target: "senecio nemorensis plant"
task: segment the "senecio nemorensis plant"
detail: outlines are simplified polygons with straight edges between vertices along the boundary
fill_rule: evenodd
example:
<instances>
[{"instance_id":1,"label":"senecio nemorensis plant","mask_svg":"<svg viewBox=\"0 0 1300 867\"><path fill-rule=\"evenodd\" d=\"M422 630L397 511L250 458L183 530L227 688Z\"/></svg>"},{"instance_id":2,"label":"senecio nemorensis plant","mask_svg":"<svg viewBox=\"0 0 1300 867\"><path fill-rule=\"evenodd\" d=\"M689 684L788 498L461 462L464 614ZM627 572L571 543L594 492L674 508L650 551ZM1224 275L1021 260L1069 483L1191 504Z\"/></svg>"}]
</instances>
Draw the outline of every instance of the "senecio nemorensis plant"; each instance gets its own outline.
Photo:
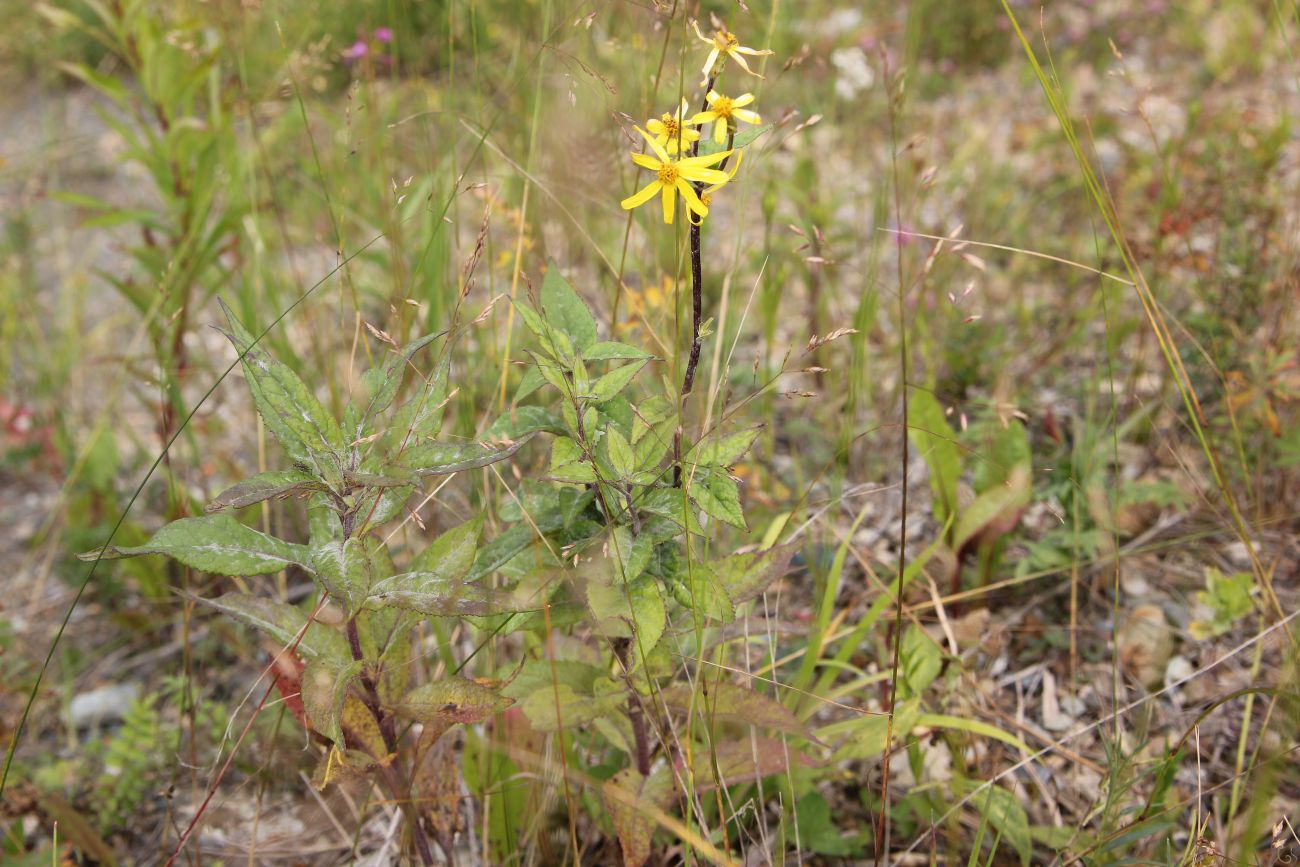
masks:
<instances>
[{"instance_id":1,"label":"senecio nemorensis plant","mask_svg":"<svg viewBox=\"0 0 1300 867\"><path fill-rule=\"evenodd\" d=\"M600 339L596 319L552 262L539 291L516 309L536 341L511 406L475 443L437 441L451 386L452 333L415 339L363 377L364 396L335 420L291 369L268 356L228 310L231 337L258 412L292 463L291 469L257 474L218 496L205 516L174 521L137 548L108 548L88 556L168 555L195 569L231 576L255 576L292 568L311 576L320 591L301 608L259 593L229 593L204 603L275 638L295 675L280 677L281 689L300 689L299 719L326 747L313 783L322 788L346 776L367 775L405 812L408 848L425 864L433 863L435 842L451 861L463 823L457 759L441 739L456 724L476 724L517 702L533 731L556 736L567 767L620 766L582 806L605 813L629 866L645 864L666 810L680 809L705 842L720 818L699 792L781 771L792 752L780 740L754 736L749 725L799 737L803 726L780 702L706 670L707 690L690 663L705 657L716 642L707 629L734 620L737 606L755 598L789 567L792 544L718 557L708 552L717 524L746 529L732 468L752 446L758 430L708 430L687 442L683 421L702 341L703 232L713 199L737 173L744 147L764 131L749 94L731 98L716 89L728 59L750 73L744 57L771 53L743 47L735 36L720 26L710 38L699 112L690 115L686 103L637 129L649 150L631 158L656 176L621 205L629 210L660 196L665 224L673 223L679 198L688 213L694 325L682 380L636 381L655 356L633 345ZM398 567L379 528L400 516L425 479L503 462L538 433L550 436L549 464L506 496L498 509L450 529ZM414 685L421 625L427 618L458 618L485 642L518 633L526 658L498 680L453 676ZM277 539L243 525L223 512L290 495L307 498L310 532L306 544ZM406 383L422 349L441 345L432 373ZM519 766L542 762L505 743L493 745ZM316 618L330 600L342 613L332 626ZM563 628L593 644L550 639ZM484 543L484 526L511 525Z\"/></svg>"}]
</instances>

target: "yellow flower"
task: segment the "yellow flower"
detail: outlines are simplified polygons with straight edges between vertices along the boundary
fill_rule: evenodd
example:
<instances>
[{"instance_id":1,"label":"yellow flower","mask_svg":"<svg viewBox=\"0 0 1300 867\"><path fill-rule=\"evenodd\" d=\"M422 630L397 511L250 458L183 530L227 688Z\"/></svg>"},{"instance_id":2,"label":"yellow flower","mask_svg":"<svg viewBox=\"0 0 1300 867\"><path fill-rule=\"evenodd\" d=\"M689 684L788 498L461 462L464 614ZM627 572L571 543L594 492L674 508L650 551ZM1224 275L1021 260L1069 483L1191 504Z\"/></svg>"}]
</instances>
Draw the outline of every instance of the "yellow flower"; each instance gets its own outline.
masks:
<instances>
[{"instance_id":1,"label":"yellow flower","mask_svg":"<svg viewBox=\"0 0 1300 867\"><path fill-rule=\"evenodd\" d=\"M701 200L706 208L710 207L713 195L734 178L739 168L744 153L743 149L735 151L736 159L730 170L726 172L726 181L711 186L703 190L700 195ZM703 222L703 217L693 217L688 213L688 218L694 226Z\"/></svg>"},{"instance_id":2,"label":"yellow flower","mask_svg":"<svg viewBox=\"0 0 1300 867\"><path fill-rule=\"evenodd\" d=\"M683 120L684 115L688 110L687 103L684 97L675 115L664 112L660 119L650 119L646 125L648 131L654 135L658 143L670 154L675 154L685 150L685 146L700 139L700 132L686 127L693 124L694 120Z\"/></svg>"},{"instance_id":3,"label":"yellow flower","mask_svg":"<svg viewBox=\"0 0 1300 867\"><path fill-rule=\"evenodd\" d=\"M752 93L747 93L733 99L719 94L711 89L705 96L710 109L695 115L690 121L696 125L714 121L714 140L720 144L724 142L728 133L734 133L736 128L736 120L742 120L750 124L761 124L761 118L758 114L742 107L753 102L755 98Z\"/></svg>"},{"instance_id":4,"label":"yellow flower","mask_svg":"<svg viewBox=\"0 0 1300 867\"><path fill-rule=\"evenodd\" d=\"M692 24L699 39L711 45L712 49L703 68L703 74L707 77L713 70L721 55L725 54L736 62L745 71L760 78L764 77L752 71L742 55L761 56L774 54L770 49L758 50L739 45L739 37L724 28L718 28L712 37L705 37L701 32L696 21L692 19Z\"/></svg>"},{"instance_id":5,"label":"yellow flower","mask_svg":"<svg viewBox=\"0 0 1300 867\"><path fill-rule=\"evenodd\" d=\"M657 178L634 195L622 200L621 207L630 210L647 202L657 193L661 192L665 224L673 223L677 194L680 192L689 210L702 217L707 215L707 209L690 183L724 184L728 176L724 171L708 168L731 155L731 150L708 155L674 160L658 142L639 126L635 129L646 141L655 155L632 153L632 161L638 165L656 172Z\"/></svg>"}]
</instances>

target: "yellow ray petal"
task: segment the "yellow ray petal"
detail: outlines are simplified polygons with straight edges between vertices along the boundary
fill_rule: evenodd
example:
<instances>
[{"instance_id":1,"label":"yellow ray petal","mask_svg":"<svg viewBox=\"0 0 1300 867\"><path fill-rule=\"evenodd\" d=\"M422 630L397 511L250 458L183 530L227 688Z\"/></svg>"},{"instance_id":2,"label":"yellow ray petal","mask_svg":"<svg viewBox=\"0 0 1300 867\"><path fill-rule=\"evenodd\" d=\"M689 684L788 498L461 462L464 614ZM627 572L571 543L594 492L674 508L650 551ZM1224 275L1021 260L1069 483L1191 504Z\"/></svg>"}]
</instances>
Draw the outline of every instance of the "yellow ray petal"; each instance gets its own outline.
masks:
<instances>
[{"instance_id":1,"label":"yellow ray petal","mask_svg":"<svg viewBox=\"0 0 1300 867\"><path fill-rule=\"evenodd\" d=\"M728 51L728 56L732 59L748 73L755 74L750 68L742 55L738 54L734 49Z\"/></svg>"},{"instance_id":2,"label":"yellow ray petal","mask_svg":"<svg viewBox=\"0 0 1300 867\"><path fill-rule=\"evenodd\" d=\"M691 185L684 180L679 179L676 184L676 188L681 194L689 210L703 217L708 215L708 209L700 199Z\"/></svg>"},{"instance_id":3,"label":"yellow ray petal","mask_svg":"<svg viewBox=\"0 0 1300 867\"><path fill-rule=\"evenodd\" d=\"M733 51L750 56L765 56L772 55L774 52L770 49L759 50L743 46L737 46Z\"/></svg>"},{"instance_id":4,"label":"yellow ray petal","mask_svg":"<svg viewBox=\"0 0 1300 867\"><path fill-rule=\"evenodd\" d=\"M666 224L672 224L675 210L676 198L676 189L672 186L666 186L661 184L662 190L662 199L664 218Z\"/></svg>"},{"instance_id":5,"label":"yellow ray petal","mask_svg":"<svg viewBox=\"0 0 1300 867\"><path fill-rule=\"evenodd\" d=\"M656 179L635 194L621 201L621 208L629 210L646 203L663 185Z\"/></svg>"},{"instance_id":6,"label":"yellow ray petal","mask_svg":"<svg viewBox=\"0 0 1300 867\"><path fill-rule=\"evenodd\" d=\"M690 123L697 125L701 125L717 119L717 114L712 111L706 111L695 114Z\"/></svg>"},{"instance_id":7,"label":"yellow ray petal","mask_svg":"<svg viewBox=\"0 0 1300 867\"><path fill-rule=\"evenodd\" d=\"M715 46L709 54L702 69L702 73L707 76L713 68L719 56L719 49Z\"/></svg>"},{"instance_id":8,"label":"yellow ray petal","mask_svg":"<svg viewBox=\"0 0 1300 867\"><path fill-rule=\"evenodd\" d=\"M752 93L746 93L733 99L732 102L733 107L742 107L755 101L755 95Z\"/></svg>"},{"instance_id":9,"label":"yellow ray petal","mask_svg":"<svg viewBox=\"0 0 1300 867\"><path fill-rule=\"evenodd\" d=\"M725 172L715 169L709 169L693 168L695 169L683 170L680 176L691 181L709 184L724 184L727 180L727 176Z\"/></svg>"},{"instance_id":10,"label":"yellow ray petal","mask_svg":"<svg viewBox=\"0 0 1300 867\"><path fill-rule=\"evenodd\" d=\"M710 154L697 156L684 159L678 163L679 169L686 170L696 167L706 167L711 166L725 159L733 153L733 149Z\"/></svg>"},{"instance_id":11,"label":"yellow ray petal","mask_svg":"<svg viewBox=\"0 0 1300 867\"><path fill-rule=\"evenodd\" d=\"M761 119L760 115L752 111L745 109L734 109L733 116L748 123L757 125L761 123Z\"/></svg>"},{"instance_id":12,"label":"yellow ray petal","mask_svg":"<svg viewBox=\"0 0 1300 867\"><path fill-rule=\"evenodd\" d=\"M669 162L669 156L661 145L651 136L637 125L635 129L645 140L655 154L663 162Z\"/></svg>"},{"instance_id":13,"label":"yellow ray petal","mask_svg":"<svg viewBox=\"0 0 1300 867\"><path fill-rule=\"evenodd\" d=\"M647 154L639 154L633 153L631 156L633 162L637 165L657 172L662 166L662 162Z\"/></svg>"}]
</instances>

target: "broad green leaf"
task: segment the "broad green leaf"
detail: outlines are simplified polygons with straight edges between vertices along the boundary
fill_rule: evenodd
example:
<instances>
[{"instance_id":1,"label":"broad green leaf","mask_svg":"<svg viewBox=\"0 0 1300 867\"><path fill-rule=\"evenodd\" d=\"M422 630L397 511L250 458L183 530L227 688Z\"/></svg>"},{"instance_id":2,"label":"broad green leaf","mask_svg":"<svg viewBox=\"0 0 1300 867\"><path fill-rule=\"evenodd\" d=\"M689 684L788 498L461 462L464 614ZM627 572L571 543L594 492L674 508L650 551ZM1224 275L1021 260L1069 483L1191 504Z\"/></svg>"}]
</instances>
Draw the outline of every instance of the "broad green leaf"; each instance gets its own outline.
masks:
<instances>
[{"instance_id":1,"label":"broad green leaf","mask_svg":"<svg viewBox=\"0 0 1300 867\"><path fill-rule=\"evenodd\" d=\"M1029 865L1032 854L1032 841L1028 818L1024 808L1010 791L993 784L986 784L982 789L972 781L954 781L954 789L969 796L970 802L990 825L998 831L1003 839L1010 843L1023 865Z\"/></svg>"},{"instance_id":2,"label":"broad green leaf","mask_svg":"<svg viewBox=\"0 0 1300 867\"><path fill-rule=\"evenodd\" d=\"M695 471L688 484L688 492L691 499L703 512L713 518L743 530L747 528L740 502L738 485L724 472L700 470Z\"/></svg>"},{"instance_id":3,"label":"broad green leaf","mask_svg":"<svg viewBox=\"0 0 1300 867\"><path fill-rule=\"evenodd\" d=\"M565 433L563 422L559 416L540 406L516 406L496 419L484 434L482 438L488 441L516 440L530 434L543 431L561 435Z\"/></svg>"},{"instance_id":4,"label":"broad green leaf","mask_svg":"<svg viewBox=\"0 0 1300 867\"><path fill-rule=\"evenodd\" d=\"M568 336L574 349L582 351L595 344L597 335L596 322L589 309L561 273L558 265L552 260L548 264L541 291L541 305L546 321Z\"/></svg>"},{"instance_id":5,"label":"broad green leaf","mask_svg":"<svg viewBox=\"0 0 1300 867\"><path fill-rule=\"evenodd\" d=\"M406 448L399 459L401 464L412 469L420 476L432 476L447 475L466 470L479 468L510 458L529 437L525 437L509 445L494 446L478 443L429 443Z\"/></svg>"},{"instance_id":6,"label":"broad green leaf","mask_svg":"<svg viewBox=\"0 0 1300 867\"><path fill-rule=\"evenodd\" d=\"M366 605L371 608L394 607L418 612L430 616L484 616L507 612L529 611L536 607L534 603L472 583L457 579L451 579L433 572L404 572L381 580L372 585Z\"/></svg>"},{"instance_id":7,"label":"broad green leaf","mask_svg":"<svg viewBox=\"0 0 1300 867\"><path fill-rule=\"evenodd\" d=\"M648 513L668 518L691 533L702 534L703 529L695 512L680 489L668 488L656 488L647 492L636 501L637 507Z\"/></svg>"},{"instance_id":8,"label":"broad green leaf","mask_svg":"<svg viewBox=\"0 0 1300 867\"><path fill-rule=\"evenodd\" d=\"M636 457L632 447L620 432L612 426L606 430L606 434L602 444L607 451L609 463L614 470L618 478L625 479L631 476L636 470Z\"/></svg>"},{"instance_id":9,"label":"broad green leaf","mask_svg":"<svg viewBox=\"0 0 1300 867\"><path fill-rule=\"evenodd\" d=\"M953 537L953 549L959 551L983 532L995 537L1012 531L1031 498L1031 491L1028 465L1021 464L1016 467L1007 481L988 490L977 496L972 504L958 514Z\"/></svg>"},{"instance_id":10,"label":"broad green leaf","mask_svg":"<svg viewBox=\"0 0 1300 867\"><path fill-rule=\"evenodd\" d=\"M662 636L666 623L666 612L657 582L648 577L628 584L612 583L607 584L594 580L589 582L586 591L587 603L596 621L595 628L604 635L611 637L635 637L633 644L638 659L652 650Z\"/></svg>"},{"instance_id":11,"label":"broad green leaf","mask_svg":"<svg viewBox=\"0 0 1300 867\"><path fill-rule=\"evenodd\" d=\"M551 449L550 470L554 471L566 466L584 461L585 457L578 443L568 436L558 436L553 440Z\"/></svg>"},{"instance_id":12,"label":"broad green leaf","mask_svg":"<svg viewBox=\"0 0 1300 867\"><path fill-rule=\"evenodd\" d=\"M972 484L977 495L1007 482L1016 466L1031 464L1031 451L1025 429L1019 420L991 418L973 427L967 440L972 446L973 475Z\"/></svg>"},{"instance_id":13,"label":"broad green leaf","mask_svg":"<svg viewBox=\"0 0 1300 867\"><path fill-rule=\"evenodd\" d=\"M793 558L799 547L799 542L792 542L757 552L732 555L708 561L707 565L721 588L725 590L730 600L737 605L758 597L776 580L788 572Z\"/></svg>"},{"instance_id":14,"label":"broad green leaf","mask_svg":"<svg viewBox=\"0 0 1300 867\"><path fill-rule=\"evenodd\" d=\"M806 729L790 711L772 698L736 684L723 682L709 685L707 695L699 694L688 684L676 684L662 691L662 698L668 708L681 712L692 709L705 720L716 720L762 727L801 737L808 737Z\"/></svg>"},{"instance_id":15,"label":"broad green leaf","mask_svg":"<svg viewBox=\"0 0 1300 867\"><path fill-rule=\"evenodd\" d=\"M631 362L615 369L598 378L592 386L589 397L598 403L610 400L620 394L637 374L645 365L647 361L641 360Z\"/></svg>"},{"instance_id":16,"label":"broad green leaf","mask_svg":"<svg viewBox=\"0 0 1300 867\"><path fill-rule=\"evenodd\" d=\"M133 547L108 546L102 551L104 559L160 554L171 557L192 568L206 572L231 576L251 576L277 572L294 564L312 572L307 546L289 543L256 531L240 523L230 516L222 514L200 517L179 519L158 530L145 545ZM100 552L96 550L78 555L84 561L96 560Z\"/></svg>"},{"instance_id":17,"label":"broad green leaf","mask_svg":"<svg viewBox=\"0 0 1300 867\"><path fill-rule=\"evenodd\" d=\"M647 428L642 425L639 418L634 424L635 460L635 467L641 471L653 471L659 467L672 445L674 431L677 424L676 419L670 417L657 422L651 427Z\"/></svg>"},{"instance_id":18,"label":"broad green leaf","mask_svg":"<svg viewBox=\"0 0 1300 867\"><path fill-rule=\"evenodd\" d=\"M601 341L593 344L582 351L582 358L586 361L631 360L648 360L657 357L652 354L641 349L624 343L609 341Z\"/></svg>"},{"instance_id":19,"label":"broad green leaf","mask_svg":"<svg viewBox=\"0 0 1300 867\"><path fill-rule=\"evenodd\" d=\"M900 660L907 697L920 695L938 677L942 664L942 655L939 647L919 626L911 625L904 634L900 650Z\"/></svg>"},{"instance_id":20,"label":"broad green leaf","mask_svg":"<svg viewBox=\"0 0 1300 867\"><path fill-rule=\"evenodd\" d=\"M292 646L298 634L307 623L307 614L297 608L269 597L248 593L231 593L212 599L194 597L196 601L222 612L247 625L262 631L287 648ZM313 621L296 647L297 654L307 660L320 659L340 667L345 666L353 660L346 640L340 633L323 624Z\"/></svg>"},{"instance_id":21,"label":"broad green leaf","mask_svg":"<svg viewBox=\"0 0 1300 867\"><path fill-rule=\"evenodd\" d=\"M292 370L255 345L253 336L242 325L227 306L222 302L231 330L230 339L242 356L242 364L259 413L295 462L312 462L327 476L337 467L346 445L339 424L324 409L312 393Z\"/></svg>"},{"instance_id":22,"label":"broad green leaf","mask_svg":"<svg viewBox=\"0 0 1300 867\"><path fill-rule=\"evenodd\" d=\"M568 684L562 683L557 686L546 684L523 699L521 707L535 731L546 733L588 724L600 717L615 713L626 703L627 695L625 688L606 677L595 684L595 694L580 693Z\"/></svg>"},{"instance_id":23,"label":"broad green leaf","mask_svg":"<svg viewBox=\"0 0 1300 867\"><path fill-rule=\"evenodd\" d=\"M325 486L306 473L298 470L261 472L230 487L207 505L206 510L210 512L241 508L274 498L309 492L325 490Z\"/></svg>"},{"instance_id":24,"label":"broad green leaf","mask_svg":"<svg viewBox=\"0 0 1300 867\"><path fill-rule=\"evenodd\" d=\"M409 568L409 572L425 572L454 580L460 580L468 573L478 550L483 523L481 515L445 532L413 559Z\"/></svg>"},{"instance_id":25,"label":"broad green leaf","mask_svg":"<svg viewBox=\"0 0 1300 867\"><path fill-rule=\"evenodd\" d=\"M854 833L847 833L836 824L831 815L831 808L825 797L815 790L797 799L795 811L799 840L803 847L818 854L840 858L852 858L863 853L865 831L859 829Z\"/></svg>"},{"instance_id":26,"label":"broad green leaf","mask_svg":"<svg viewBox=\"0 0 1300 867\"><path fill-rule=\"evenodd\" d=\"M934 500L935 517L941 524L958 511L957 487L962 471L962 452L956 441L956 435L946 420L943 409L931 391L912 388L909 392L908 415L908 435L916 446L927 466Z\"/></svg>"},{"instance_id":27,"label":"broad green leaf","mask_svg":"<svg viewBox=\"0 0 1300 867\"><path fill-rule=\"evenodd\" d=\"M363 537L351 537L342 542L335 541L313 549L311 554L313 568L324 587L351 615L360 611L370 594L372 586L391 575L391 566L386 547L377 536L367 535Z\"/></svg>"},{"instance_id":28,"label":"broad green leaf","mask_svg":"<svg viewBox=\"0 0 1300 867\"><path fill-rule=\"evenodd\" d=\"M517 404L521 401L535 392L547 381L537 365L527 367L513 397L513 403Z\"/></svg>"},{"instance_id":29,"label":"broad green leaf","mask_svg":"<svg viewBox=\"0 0 1300 867\"><path fill-rule=\"evenodd\" d=\"M328 662L317 659L308 662L303 671L301 683L301 697L308 720L313 728L341 747L345 743L340 722L349 687L360 675L364 665L362 661L356 660L340 668Z\"/></svg>"},{"instance_id":30,"label":"broad green leaf","mask_svg":"<svg viewBox=\"0 0 1300 867\"><path fill-rule=\"evenodd\" d=\"M733 466L746 454L761 431L761 427L756 427L721 437L710 436L693 447L683 460L688 466L694 464L724 468Z\"/></svg>"},{"instance_id":31,"label":"broad green leaf","mask_svg":"<svg viewBox=\"0 0 1300 867\"><path fill-rule=\"evenodd\" d=\"M503 694L521 700L539 689L557 684L567 685L579 694L593 695L596 681L608 677L608 671L600 666L573 660L528 659L513 680L502 689Z\"/></svg>"},{"instance_id":32,"label":"broad green leaf","mask_svg":"<svg viewBox=\"0 0 1300 867\"><path fill-rule=\"evenodd\" d=\"M717 620L724 624L732 622L735 617L735 607L727 595L726 591L716 579L706 564L695 563L681 569L679 576L680 580L672 583L673 596L683 607L701 616Z\"/></svg>"},{"instance_id":33,"label":"broad green leaf","mask_svg":"<svg viewBox=\"0 0 1300 867\"><path fill-rule=\"evenodd\" d=\"M450 398L450 352L446 352L436 367L412 397L394 412L383 438L384 448L389 455L395 456L399 452L430 443L441 431L446 405Z\"/></svg>"},{"instance_id":34,"label":"broad green leaf","mask_svg":"<svg viewBox=\"0 0 1300 867\"><path fill-rule=\"evenodd\" d=\"M457 677L450 677L415 688L396 709L402 716L426 723L457 723L472 724L482 722L513 704L514 700L495 690L469 679Z\"/></svg>"}]
</instances>

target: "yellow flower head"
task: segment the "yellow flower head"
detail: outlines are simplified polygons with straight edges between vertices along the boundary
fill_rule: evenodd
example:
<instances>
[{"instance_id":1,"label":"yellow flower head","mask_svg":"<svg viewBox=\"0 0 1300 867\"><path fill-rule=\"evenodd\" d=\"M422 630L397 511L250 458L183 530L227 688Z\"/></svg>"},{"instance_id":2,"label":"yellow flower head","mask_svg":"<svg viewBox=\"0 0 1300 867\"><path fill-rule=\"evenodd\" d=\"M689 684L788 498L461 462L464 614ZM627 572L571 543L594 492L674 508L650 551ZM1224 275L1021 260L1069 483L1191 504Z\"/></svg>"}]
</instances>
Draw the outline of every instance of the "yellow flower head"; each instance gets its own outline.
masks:
<instances>
[{"instance_id":1,"label":"yellow flower head","mask_svg":"<svg viewBox=\"0 0 1300 867\"><path fill-rule=\"evenodd\" d=\"M742 55L761 56L774 54L770 49L758 50L740 45L738 37L724 28L718 28L712 37L706 37L701 33L697 21L691 20L697 37L712 47L703 68L703 73L707 78L714 69L723 54L732 59L745 71L762 79L762 76L750 69Z\"/></svg>"},{"instance_id":2,"label":"yellow flower head","mask_svg":"<svg viewBox=\"0 0 1300 867\"><path fill-rule=\"evenodd\" d=\"M719 144L724 142L728 133L735 133L736 121L741 120L751 124L761 124L761 118L757 113L743 108L753 102L755 98L751 92L734 98L726 97L711 89L706 95L709 110L696 114L690 121L696 125L714 121L713 138Z\"/></svg>"},{"instance_id":3,"label":"yellow flower head","mask_svg":"<svg viewBox=\"0 0 1300 867\"><path fill-rule=\"evenodd\" d=\"M649 132L654 135L657 142L671 155L687 150L686 146L700 138L700 132L687 128L695 123L693 119L683 119L688 110L687 103L684 97L680 106L675 114L664 113L661 118L649 120L646 125Z\"/></svg>"},{"instance_id":4,"label":"yellow flower head","mask_svg":"<svg viewBox=\"0 0 1300 867\"><path fill-rule=\"evenodd\" d=\"M728 150L704 156L673 159L652 136L640 127L636 127L637 132L645 139L653 154L631 154L633 162L656 173L656 179L639 191L621 202L622 209L632 209L645 203L661 192L665 224L672 224L675 211L676 197L679 192L690 211L702 217L709 213L691 183L723 184L729 179L725 172L710 167L731 155L732 151Z\"/></svg>"},{"instance_id":5,"label":"yellow flower head","mask_svg":"<svg viewBox=\"0 0 1300 867\"><path fill-rule=\"evenodd\" d=\"M730 169L726 174L726 181L715 184L701 191L700 196L702 203L706 208L711 207L713 195L733 179L738 171L744 154L744 149L735 150L735 160ZM695 225L702 223L704 217L698 217L688 214L688 219Z\"/></svg>"}]
</instances>

